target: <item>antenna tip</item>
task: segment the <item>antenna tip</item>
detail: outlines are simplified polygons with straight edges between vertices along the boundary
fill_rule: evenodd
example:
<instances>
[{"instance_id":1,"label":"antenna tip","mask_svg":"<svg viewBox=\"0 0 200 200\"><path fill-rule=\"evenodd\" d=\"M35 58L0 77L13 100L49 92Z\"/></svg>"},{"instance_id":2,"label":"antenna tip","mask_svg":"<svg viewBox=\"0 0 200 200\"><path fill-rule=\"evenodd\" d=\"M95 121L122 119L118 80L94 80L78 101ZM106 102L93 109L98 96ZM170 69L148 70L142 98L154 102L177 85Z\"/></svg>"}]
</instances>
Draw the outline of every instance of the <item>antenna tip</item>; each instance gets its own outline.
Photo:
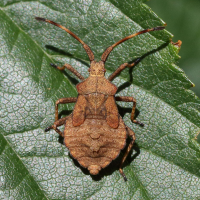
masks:
<instances>
[{"instance_id":1,"label":"antenna tip","mask_svg":"<svg viewBox=\"0 0 200 200\"><path fill-rule=\"evenodd\" d=\"M157 26L159 27L155 27L154 30L154 31L161 30L165 29L165 26Z\"/></svg>"},{"instance_id":2,"label":"antenna tip","mask_svg":"<svg viewBox=\"0 0 200 200\"><path fill-rule=\"evenodd\" d=\"M44 130L46 132L47 132L52 128L50 127L49 127Z\"/></svg>"},{"instance_id":3,"label":"antenna tip","mask_svg":"<svg viewBox=\"0 0 200 200\"><path fill-rule=\"evenodd\" d=\"M46 21L46 19L44 18L39 17L35 17L36 20L41 21Z\"/></svg>"}]
</instances>

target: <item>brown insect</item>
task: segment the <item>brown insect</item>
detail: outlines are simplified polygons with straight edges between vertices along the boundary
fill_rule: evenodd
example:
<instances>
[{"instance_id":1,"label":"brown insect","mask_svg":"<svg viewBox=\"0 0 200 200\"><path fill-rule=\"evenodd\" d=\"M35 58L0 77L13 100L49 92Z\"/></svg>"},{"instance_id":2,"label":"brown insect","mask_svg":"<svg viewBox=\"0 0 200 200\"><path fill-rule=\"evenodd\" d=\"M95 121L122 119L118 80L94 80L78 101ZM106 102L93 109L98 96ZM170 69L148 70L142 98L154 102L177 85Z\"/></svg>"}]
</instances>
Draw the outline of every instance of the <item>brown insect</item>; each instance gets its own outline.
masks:
<instances>
[{"instance_id":1,"label":"brown insect","mask_svg":"<svg viewBox=\"0 0 200 200\"><path fill-rule=\"evenodd\" d=\"M132 67L141 60L139 59L130 64L126 63L122 64L117 70L110 75L108 79L104 77L106 70L104 66L107 58L111 51L119 44L140 34L152 31L161 30L166 27L157 27L144 30L126 37L120 40L105 50L101 57L101 61L98 62L94 60L94 55L89 46L85 44L82 40L68 29L54 22L44 18L36 17L37 20L50 23L64 30L72 36L82 44L91 62L89 70L90 76L86 79L76 70L70 65L66 63L63 67L59 67L51 63L50 65L60 70L64 70L66 68L76 75L82 82L76 85L78 93L78 97L61 98L56 101L55 110L55 121L53 125L45 129L46 132L53 128L60 136L64 137L64 142L73 158L77 159L80 165L88 169L91 175L97 175L102 168L104 168L110 164L112 160L116 159L121 151L126 145L127 136L131 136L132 140L129 144L127 149L120 163L119 170L125 181L128 180L127 179L122 169L123 164L132 147L135 140L135 134L124 122L118 112L116 101L133 102L133 105L131 115L131 121L140 125L143 126L143 124L134 119L134 115L136 106L136 101L133 97L119 96L115 96L117 89L115 85L110 82L124 69L127 67ZM76 103L72 114L60 119L58 117L58 104ZM57 128L65 123L64 133Z\"/></svg>"}]
</instances>

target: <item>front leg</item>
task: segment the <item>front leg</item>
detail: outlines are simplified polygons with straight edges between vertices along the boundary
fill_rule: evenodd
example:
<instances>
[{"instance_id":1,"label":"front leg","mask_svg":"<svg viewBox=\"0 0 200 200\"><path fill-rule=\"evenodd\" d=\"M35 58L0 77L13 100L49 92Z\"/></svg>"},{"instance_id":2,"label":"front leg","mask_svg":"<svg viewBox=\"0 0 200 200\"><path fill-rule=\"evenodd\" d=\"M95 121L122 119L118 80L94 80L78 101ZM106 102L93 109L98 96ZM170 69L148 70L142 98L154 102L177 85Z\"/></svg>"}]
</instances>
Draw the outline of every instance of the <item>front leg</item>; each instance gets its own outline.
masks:
<instances>
[{"instance_id":1,"label":"front leg","mask_svg":"<svg viewBox=\"0 0 200 200\"><path fill-rule=\"evenodd\" d=\"M50 65L61 71L65 69L66 68L69 70L74 74L81 80L84 81L85 79L79 72L70 65L68 64L63 65L65 66L60 67L52 63L50 63Z\"/></svg>"},{"instance_id":2,"label":"front leg","mask_svg":"<svg viewBox=\"0 0 200 200\"><path fill-rule=\"evenodd\" d=\"M133 123L140 124L142 126L144 126L144 124L136 120L134 120L135 111L136 105L136 101L133 97L121 96L117 96L119 97L115 97L116 102L117 101L132 102L133 102L133 105L131 115L131 120Z\"/></svg>"},{"instance_id":3,"label":"front leg","mask_svg":"<svg viewBox=\"0 0 200 200\"><path fill-rule=\"evenodd\" d=\"M121 71L125 69L127 67L131 68L132 67L138 63L141 59L139 57L136 61L130 64L129 63L125 63L121 65L119 65L121 66L117 68L116 71L113 72L108 78L109 81L112 81L117 75L121 73Z\"/></svg>"}]
</instances>

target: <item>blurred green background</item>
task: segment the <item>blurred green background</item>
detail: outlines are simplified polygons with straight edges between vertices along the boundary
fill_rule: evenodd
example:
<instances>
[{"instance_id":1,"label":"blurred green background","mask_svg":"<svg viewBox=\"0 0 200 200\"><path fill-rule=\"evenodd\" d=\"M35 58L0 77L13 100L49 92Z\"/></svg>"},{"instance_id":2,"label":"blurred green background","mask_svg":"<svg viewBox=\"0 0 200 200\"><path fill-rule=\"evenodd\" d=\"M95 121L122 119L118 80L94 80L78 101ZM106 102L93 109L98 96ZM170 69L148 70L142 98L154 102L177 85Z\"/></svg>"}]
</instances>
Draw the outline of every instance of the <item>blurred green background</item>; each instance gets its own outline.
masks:
<instances>
[{"instance_id":1,"label":"blurred green background","mask_svg":"<svg viewBox=\"0 0 200 200\"><path fill-rule=\"evenodd\" d=\"M181 68L183 69L189 78L195 85L195 87L190 89L195 92L198 97L200 97L200 0L164 0L166 1L160 0L152 0L145 2L148 6L152 8L153 11L167 23L166 29L174 35L173 42L177 42L179 40L183 41L179 54L181 58L177 64Z\"/></svg>"}]
</instances>

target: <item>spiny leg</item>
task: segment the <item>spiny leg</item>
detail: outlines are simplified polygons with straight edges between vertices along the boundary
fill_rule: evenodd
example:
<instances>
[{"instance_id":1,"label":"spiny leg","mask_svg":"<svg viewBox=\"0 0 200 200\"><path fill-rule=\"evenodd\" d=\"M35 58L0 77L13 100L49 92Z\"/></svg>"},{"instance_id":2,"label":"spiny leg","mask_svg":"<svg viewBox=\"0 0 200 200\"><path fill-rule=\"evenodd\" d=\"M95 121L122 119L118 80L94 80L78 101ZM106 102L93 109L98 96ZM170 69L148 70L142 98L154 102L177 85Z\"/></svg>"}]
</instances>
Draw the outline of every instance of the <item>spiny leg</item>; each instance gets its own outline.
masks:
<instances>
[{"instance_id":1,"label":"spiny leg","mask_svg":"<svg viewBox=\"0 0 200 200\"><path fill-rule=\"evenodd\" d=\"M128 155L131 150L135 140L135 134L127 125L126 127L128 134L132 139L129 145L128 146L128 147L124 155L120 164L119 171L120 173L123 177L126 182L127 180L127 179L122 169L123 165L123 164L125 161Z\"/></svg>"},{"instance_id":2,"label":"spiny leg","mask_svg":"<svg viewBox=\"0 0 200 200\"><path fill-rule=\"evenodd\" d=\"M75 97L70 97L66 98L63 98L59 99L56 101L55 110L55 121L53 125L45 129L45 132L49 131L50 129L54 129L59 135L63 137L63 133L58 129L57 128L57 127L62 125L65 124L66 121L69 116L67 116L58 120L58 104L60 104L73 103L77 101L77 98Z\"/></svg>"},{"instance_id":3,"label":"spiny leg","mask_svg":"<svg viewBox=\"0 0 200 200\"><path fill-rule=\"evenodd\" d=\"M131 68L132 67L137 64L140 60L140 59L139 57L136 61L130 64L129 63L125 63L121 65L120 66L120 67L116 69L117 70L113 72L108 78L109 81L112 81L117 75L121 73L121 71L125 69L127 67Z\"/></svg>"},{"instance_id":4,"label":"spiny leg","mask_svg":"<svg viewBox=\"0 0 200 200\"><path fill-rule=\"evenodd\" d=\"M65 117L60 119L56 121L55 121L53 125L45 129L45 132L50 131L48 130L53 129L62 137L63 137L63 133L56 127L58 127L64 124L65 124L65 123L69 116L67 116Z\"/></svg>"},{"instance_id":5,"label":"spiny leg","mask_svg":"<svg viewBox=\"0 0 200 200\"><path fill-rule=\"evenodd\" d=\"M63 65L65 66L60 67L52 63L50 63L50 65L61 71L65 69L66 68L69 70L74 74L81 80L84 81L85 79L79 72L70 65L68 64Z\"/></svg>"},{"instance_id":6,"label":"spiny leg","mask_svg":"<svg viewBox=\"0 0 200 200\"><path fill-rule=\"evenodd\" d=\"M129 102L133 102L133 105L131 115L131 121L134 123L138 124L142 126L144 126L144 124L136 120L134 120L135 111L136 105L136 100L132 97L122 96L118 96L114 98L116 99L114 100L118 101Z\"/></svg>"},{"instance_id":7,"label":"spiny leg","mask_svg":"<svg viewBox=\"0 0 200 200\"><path fill-rule=\"evenodd\" d=\"M77 97L69 97L67 98L63 98L59 99L56 101L55 110L55 123L58 119L58 104L74 103L77 101Z\"/></svg>"}]
</instances>

